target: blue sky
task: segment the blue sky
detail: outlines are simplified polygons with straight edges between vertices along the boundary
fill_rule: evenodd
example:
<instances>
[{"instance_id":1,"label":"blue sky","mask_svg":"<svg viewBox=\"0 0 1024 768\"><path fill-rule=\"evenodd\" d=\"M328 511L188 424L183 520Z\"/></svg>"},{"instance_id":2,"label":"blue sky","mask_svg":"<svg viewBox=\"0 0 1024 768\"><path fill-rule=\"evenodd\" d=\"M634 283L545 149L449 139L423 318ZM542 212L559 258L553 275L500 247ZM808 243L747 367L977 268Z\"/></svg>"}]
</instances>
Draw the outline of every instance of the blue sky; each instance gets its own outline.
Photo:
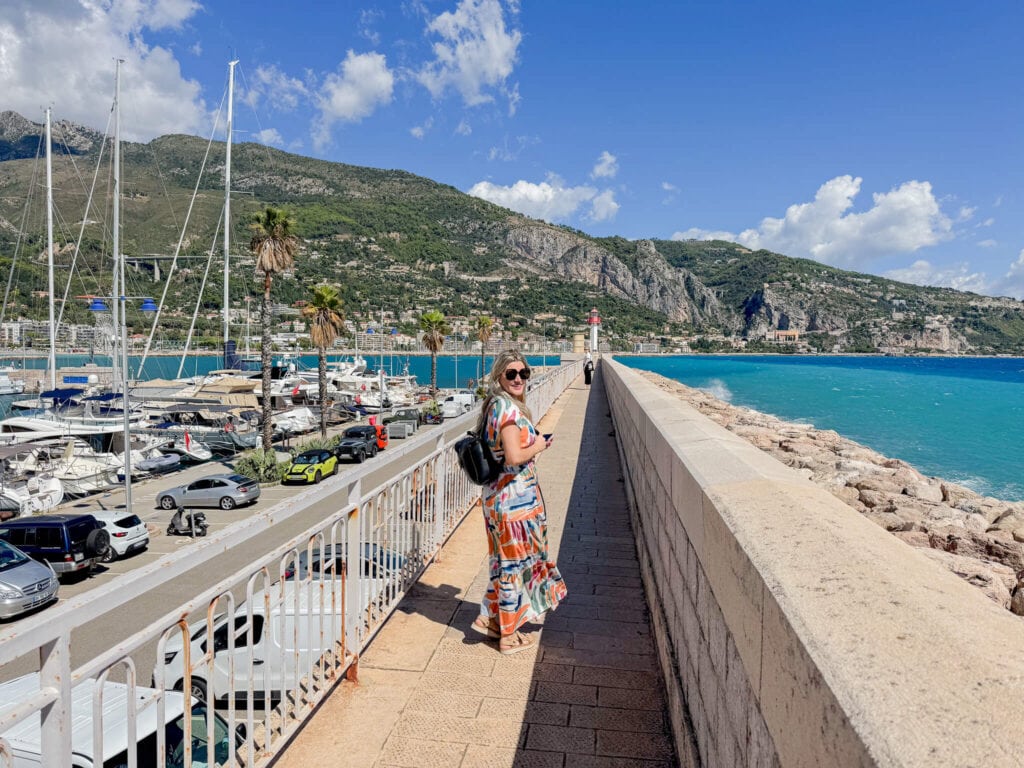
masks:
<instances>
[{"instance_id":1,"label":"blue sky","mask_svg":"<svg viewBox=\"0 0 1024 768\"><path fill-rule=\"evenodd\" d=\"M296 153L360 165L408 170L532 215L598 235L665 238L719 237L902 280L1024 298L1024 55L1020 44L1024 7L1020 2L737 2L636 2L493 0L416 0L374 3L247 0L5 0L0 29L0 104L38 121L48 102L58 116L104 129L109 114L114 56L124 58L122 130L136 140L176 131L209 136L226 89L227 60L237 57L236 141L257 140Z\"/></svg>"}]
</instances>

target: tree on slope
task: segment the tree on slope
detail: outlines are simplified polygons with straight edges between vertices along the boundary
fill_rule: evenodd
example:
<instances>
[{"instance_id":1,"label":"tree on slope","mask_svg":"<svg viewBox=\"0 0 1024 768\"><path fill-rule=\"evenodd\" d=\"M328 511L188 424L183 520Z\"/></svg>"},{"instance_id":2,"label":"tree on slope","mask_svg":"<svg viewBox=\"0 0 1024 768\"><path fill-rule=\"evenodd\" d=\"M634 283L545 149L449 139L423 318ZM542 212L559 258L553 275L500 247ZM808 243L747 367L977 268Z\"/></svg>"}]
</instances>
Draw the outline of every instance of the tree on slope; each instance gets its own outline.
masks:
<instances>
[{"instance_id":1,"label":"tree on slope","mask_svg":"<svg viewBox=\"0 0 1024 768\"><path fill-rule=\"evenodd\" d=\"M251 225L253 233L249 246L255 257L255 267L257 278L262 272L264 289L262 312L262 348L261 353L262 373L263 451L268 452L272 451L271 366L271 288L274 276L292 268L298 247L298 239L293 233L294 221L288 217L284 211L268 206L263 213L256 214Z\"/></svg>"}]
</instances>

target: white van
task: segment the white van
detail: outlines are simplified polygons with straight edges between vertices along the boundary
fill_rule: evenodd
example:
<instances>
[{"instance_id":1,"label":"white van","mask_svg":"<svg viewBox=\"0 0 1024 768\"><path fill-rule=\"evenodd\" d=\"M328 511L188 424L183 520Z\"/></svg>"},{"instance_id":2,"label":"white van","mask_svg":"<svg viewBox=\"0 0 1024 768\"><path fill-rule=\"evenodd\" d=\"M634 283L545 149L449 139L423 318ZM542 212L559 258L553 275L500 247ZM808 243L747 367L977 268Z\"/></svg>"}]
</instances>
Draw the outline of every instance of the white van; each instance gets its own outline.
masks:
<instances>
[{"instance_id":1,"label":"white van","mask_svg":"<svg viewBox=\"0 0 1024 768\"><path fill-rule=\"evenodd\" d=\"M72 752L69 768L126 768L129 764L128 750L134 750L139 768L158 765L157 754L157 690L136 686L134 703L128 702L128 685L114 682L104 682L102 715L103 731L103 756L95 754L93 740L93 698L97 688L96 680L88 679L73 687L70 719ZM209 760L209 744L207 738L207 708L194 701L191 709L192 767L223 765L228 761L230 730L223 718L215 714L214 761ZM0 736L10 744L14 768L38 768L41 764L41 724L39 715L33 715L1 732ZM165 755L168 768L184 766L185 696L172 691L165 693ZM39 675L34 673L0 684L0 720L39 689ZM128 742L128 710L131 705L136 709L135 742Z\"/></svg>"},{"instance_id":2,"label":"white van","mask_svg":"<svg viewBox=\"0 0 1024 768\"><path fill-rule=\"evenodd\" d=\"M334 600L332 605L330 586L325 590L321 612L321 586L286 581L283 601L279 584L269 588L271 604L268 616L264 590L254 593L250 619L248 607L243 602L230 622L226 613L214 618L212 675L206 656L208 647L207 620L190 624L191 695L202 701L225 699L233 691L237 700L245 698L251 681L256 696L262 699L265 691L279 699L284 691L295 688L310 664L341 640L341 581L332 579L325 583L333 586ZM168 637L164 650L164 684L167 689L183 690L185 683L185 659L181 632ZM355 646L354 626L348 626L348 645ZM229 632L234 638L233 651L229 646Z\"/></svg>"},{"instance_id":3,"label":"white van","mask_svg":"<svg viewBox=\"0 0 1024 768\"><path fill-rule=\"evenodd\" d=\"M441 415L445 418L454 418L470 411L473 407L476 401L475 394L468 390L459 390L450 394L441 402L440 407Z\"/></svg>"}]
</instances>

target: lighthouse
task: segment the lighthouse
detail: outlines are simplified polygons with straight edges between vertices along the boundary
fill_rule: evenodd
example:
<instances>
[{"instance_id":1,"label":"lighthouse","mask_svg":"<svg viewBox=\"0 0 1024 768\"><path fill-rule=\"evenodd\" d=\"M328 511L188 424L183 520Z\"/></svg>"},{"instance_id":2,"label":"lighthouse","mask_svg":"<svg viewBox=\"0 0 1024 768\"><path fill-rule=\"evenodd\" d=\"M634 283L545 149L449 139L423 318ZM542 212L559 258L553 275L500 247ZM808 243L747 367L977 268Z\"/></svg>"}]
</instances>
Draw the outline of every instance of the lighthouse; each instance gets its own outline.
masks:
<instances>
[{"instance_id":1,"label":"lighthouse","mask_svg":"<svg viewBox=\"0 0 1024 768\"><path fill-rule=\"evenodd\" d=\"M592 354L597 354L598 350L598 330L601 324L601 319L599 316L597 308L592 308L587 321L590 331L590 350Z\"/></svg>"}]
</instances>

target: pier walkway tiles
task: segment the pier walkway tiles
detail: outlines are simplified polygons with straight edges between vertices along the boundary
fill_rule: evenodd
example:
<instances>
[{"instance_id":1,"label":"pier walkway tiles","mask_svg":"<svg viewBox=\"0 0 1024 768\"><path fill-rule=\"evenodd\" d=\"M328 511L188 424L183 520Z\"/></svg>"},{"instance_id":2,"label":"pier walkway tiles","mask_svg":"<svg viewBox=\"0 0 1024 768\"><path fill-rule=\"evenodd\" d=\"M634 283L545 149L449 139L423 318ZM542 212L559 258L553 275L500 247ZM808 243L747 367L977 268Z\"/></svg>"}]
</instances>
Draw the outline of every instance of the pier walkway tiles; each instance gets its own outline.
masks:
<instances>
[{"instance_id":1,"label":"pier walkway tiles","mask_svg":"<svg viewBox=\"0 0 1024 768\"><path fill-rule=\"evenodd\" d=\"M359 768L663 768L677 764L667 723L663 687L657 664L605 394L598 375L592 387L577 379L541 422L542 431L555 433L554 445L539 457L539 474L548 509L550 547L568 586L569 598L539 626L528 625L538 647L512 656L499 655L496 643L470 630L487 580L486 539L479 511L472 511L435 562L408 595L360 660L357 683L341 682L277 760L274 768L346 767Z\"/></svg>"}]
</instances>

